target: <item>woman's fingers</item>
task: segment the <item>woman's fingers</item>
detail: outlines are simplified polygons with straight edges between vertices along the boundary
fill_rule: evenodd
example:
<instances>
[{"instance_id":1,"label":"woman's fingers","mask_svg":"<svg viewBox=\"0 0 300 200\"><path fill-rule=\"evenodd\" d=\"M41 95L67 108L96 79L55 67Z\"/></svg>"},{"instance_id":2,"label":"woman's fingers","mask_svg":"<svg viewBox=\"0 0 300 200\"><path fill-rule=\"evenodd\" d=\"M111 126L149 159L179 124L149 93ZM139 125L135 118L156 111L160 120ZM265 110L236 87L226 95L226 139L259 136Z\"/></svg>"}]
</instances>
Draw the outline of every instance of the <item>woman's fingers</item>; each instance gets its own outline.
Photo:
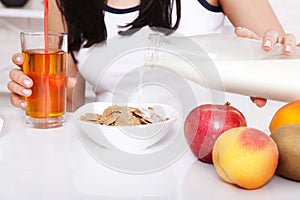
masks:
<instances>
[{"instance_id":1,"label":"woman's fingers","mask_svg":"<svg viewBox=\"0 0 300 200\"><path fill-rule=\"evenodd\" d=\"M10 98L11 104L17 107L24 109L26 108L27 104L24 98L30 96L32 92L30 88L32 87L33 83L33 81L21 71L22 66L24 61L24 59L21 53L15 53L12 57L12 62L16 65L20 67L21 68L12 69L9 73L9 78L12 80L7 84L7 88L11 91Z\"/></svg>"},{"instance_id":2,"label":"woman's fingers","mask_svg":"<svg viewBox=\"0 0 300 200\"><path fill-rule=\"evenodd\" d=\"M15 53L12 57L12 62L17 65L17 66L22 67L24 60L24 59L21 53Z\"/></svg>"},{"instance_id":3,"label":"woman's fingers","mask_svg":"<svg viewBox=\"0 0 300 200\"><path fill-rule=\"evenodd\" d=\"M294 35L292 34L285 34L283 38L281 43L283 44L283 49L284 55L292 55L294 52L296 44L296 39Z\"/></svg>"},{"instance_id":4,"label":"woman's fingers","mask_svg":"<svg viewBox=\"0 0 300 200\"><path fill-rule=\"evenodd\" d=\"M237 36L246 38L260 40L261 38L257 36L254 32L246 28L242 27L236 27L235 29L235 33Z\"/></svg>"},{"instance_id":5,"label":"woman's fingers","mask_svg":"<svg viewBox=\"0 0 300 200\"><path fill-rule=\"evenodd\" d=\"M262 47L265 51L269 51L272 50L277 43L281 43L283 45L283 49L282 50L283 54L288 56L293 54L296 46L300 47L300 44L296 45L296 39L294 35L292 34L285 34L281 39L279 33L275 30L270 30L266 31L263 37L263 38L258 37L254 32L246 28L242 27L236 27L235 29L235 33L237 36L252 39L262 40Z\"/></svg>"},{"instance_id":6,"label":"woman's fingers","mask_svg":"<svg viewBox=\"0 0 300 200\"><path fill-rule=\"evenodd\" d=\"M267 101L267 99L259 97L250 97L251 101L256 104L257 107L262 107L266 105Z\"/></svg>"},{"instance_id":7,"label":"woman's fingers","mask_svg":"<svg viewBox=\"0 0 300 200\"><path fill-rule=\"evenodd\" d=\"M283 54L288 56L293 54L296 44L296 39L294 35L292 34L285 34L281 39L278 32L274 30L268 30L265 34L263 38L263 49L267 51L269 51L273 48L276 43L280 43L283 45L283 49L282 50Z\"/></svg>"},{"instance_id":8,"label":"woman's fingers","mask_svg":"<svg viewBox=\"0 0 300 200\"><path fill-rule=\"evenodd\" d=\"M269 51L273 48L275 44L279 42L279 35L277 31L273 30L269 30L267 31L266 31L263 37L262 42L262 47L264 50Z\"/></svg>"},{"instance_id":9,"label":"woman's fingers","mask_svg":"<svg viewBox=\"0 0 300 200\"><path fill-rule=\"evenodd\" d=\"M9 76L11 80L7 85L7 87L11 92L10 100L12 104L13 105L24 109L27 105L28 104L24 101L24 97L27 97L31 95L32 94L32 90L30 88L32 87L33 83L34 82L19 69L13 69L9 72ZM20 61L18 60L17 62L22 63L24 61Z\"/></svg>"},{"instance_id":10,"label":"woman's fingers","mask_svg":"<svg viewBox=\"0 0 300 200\"><path fill-rule=\"evenodd\" d=\"M12 93L20 95L20 96L29 97L32 93L31 89L24 88L24 87L13 81L10 81L7 85L7 87Z\"/></svg>"},{"instance_id":11,"label":"woman's fingers","mask_svg":"<svg viewBox=\"0 0 300 200\"><path fill-rule=\"evenodd\" d=\"M20 108L25 109L27 105L27 103L24 99L24 97L14 93L11 93L10 97L10 101L12 105Z\"/></svg>"},{"instance_id":12,"label":"woman's fingers","mask_svg":"<svg viewBox=\"0 0 300 200\"><path fill-rule=\"evenodd\" d=\"M16 83L25 88L31 88L33 84L33 81L20 70L18 69L13 69L9 72L9 76L12 81ZM14 92L14 90L10 90L13 92Z\"/></svg>"}]
</instances>

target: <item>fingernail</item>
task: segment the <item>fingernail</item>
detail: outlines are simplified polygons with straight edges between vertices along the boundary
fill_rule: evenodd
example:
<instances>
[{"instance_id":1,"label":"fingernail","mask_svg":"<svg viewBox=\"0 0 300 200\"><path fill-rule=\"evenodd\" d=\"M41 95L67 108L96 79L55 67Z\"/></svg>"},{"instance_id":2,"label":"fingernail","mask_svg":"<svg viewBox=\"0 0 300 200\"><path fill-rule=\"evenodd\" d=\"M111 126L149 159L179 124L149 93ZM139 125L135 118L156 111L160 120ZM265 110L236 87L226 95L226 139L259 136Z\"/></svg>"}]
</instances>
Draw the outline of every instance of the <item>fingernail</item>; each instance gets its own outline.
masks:
<instances>
[{"instance_id":1,"label":"fingernail","mask_svg":"<svg viewBox=\"0 0 300 200\"><path fill-rule=\"evenodd\" d=\"M235 27L236 30L241 30L243 28L241 27Z\"/></svg>"},{"instance_id":2,"label":"fingernail","mask_svg":"<svg viewBox=\"0 0 300 200\"><path fill-rule=\"evenodd\" d=\"M264 43L264 47L266 47L271 48L272 44L273 43L269 40L266 40Z\"/></svg>"},{"instance_id":3,"label":"fingernail","mask_svg":"<svg viewBox=\"0 0 300 200\"><path fill-rule=\"evenodd\" d=\"M292 50L292 46L290 45L286 45L284 49L285 52L289 52L289 54Z\"/></svg>"},{"instance_id":4,"label":"fingernail","mask_svg":"<svg viewBox=\"0 0 300 200\"><path fill-rule=\"evenodd\" d=\"M23 83L26 87L30 87L32 83L30 80L26 79L23 81Z\"/></svg>"},{"instance_id":5,"label":"fingernail","mask_svg":"<svg viewBox=\"0 0 300 200\"><path fill-rule=\"evenodd\" d=\"M27 103L25 102L21 102L20 105L23 109L25 109L27 105Z\"/></svg>"},{"instance_id":6,"label":"fingernail","mask_svg":"<svg viewBox=\"0 0 300 200\"><path fill-rule=\"evenodd\" d=\"M18 56L15 58L18 63L20 63L22 61L22 57L20 56Z\"/></svg>"},{"instance_id":7,"label":"fingernail","mask_svg":"<svg viewBox=\"0 0 300 200\"><path fill-rule=\"evenodd\" d=\"M24 96L29 96L30 94L30 90L24 89L22 90L22 94L26 95Z\"/></svg>"}]
</instances>

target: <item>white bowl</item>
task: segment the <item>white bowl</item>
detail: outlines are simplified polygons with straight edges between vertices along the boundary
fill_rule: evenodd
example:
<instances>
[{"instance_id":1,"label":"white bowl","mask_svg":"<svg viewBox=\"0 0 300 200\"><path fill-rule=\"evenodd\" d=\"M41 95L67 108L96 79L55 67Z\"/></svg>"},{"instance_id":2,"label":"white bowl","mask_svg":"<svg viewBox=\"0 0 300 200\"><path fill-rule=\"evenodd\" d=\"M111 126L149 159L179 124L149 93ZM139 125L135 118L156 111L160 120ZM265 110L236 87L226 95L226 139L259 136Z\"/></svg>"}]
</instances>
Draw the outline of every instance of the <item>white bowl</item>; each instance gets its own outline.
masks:
<instances>
[{"instance_id":1,"label":"white bowl","mask_svg":"<svg viewBox=\"0 0 300 200\"><path fill-rule=\"evenodd\" d=\"M133 126L110 126L97 124L83 121L79 118L87 113L93 113L102 114L104 109L110 106L115 105L123 105L125 104L115 104L103 102L96 102L94 103L89 103L84 105L75 111L74 115L75 115L76 124L79 130L84 132L91 139L98 144L108 149L115 150L117 149L123 151L130 153L138 153L157 143L159 141L168 133L171 128L175 126L175 122L179 115L176 109L168 105L162 104L145 104L141 105L135 104L128 104L125 106L129 106L139 108L144 108L153 107L155 113L164 118L168 117L169 119L164 121L150 124Z\"/></svg>"}]
</instances>

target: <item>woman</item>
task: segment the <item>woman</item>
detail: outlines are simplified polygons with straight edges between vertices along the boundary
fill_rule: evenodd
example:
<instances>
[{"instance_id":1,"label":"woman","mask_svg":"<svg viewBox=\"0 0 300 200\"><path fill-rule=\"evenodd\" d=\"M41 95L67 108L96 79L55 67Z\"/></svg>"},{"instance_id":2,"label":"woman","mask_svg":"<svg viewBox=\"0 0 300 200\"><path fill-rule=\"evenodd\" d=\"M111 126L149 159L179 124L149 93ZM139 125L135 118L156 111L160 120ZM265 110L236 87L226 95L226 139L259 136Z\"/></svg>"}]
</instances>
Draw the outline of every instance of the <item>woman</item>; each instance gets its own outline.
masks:
<instances>
[{"instance_id":1,"label":"woman","mask_svg":"<svg viewBox=\"0 0 300 200\"><path fill-rule=\"evenodd\" d=\"M106 0L91 0L87 2L80 0L49 0L49 30L53 32L69 32L69 47L70 55L68 73L68 77L76 77L76 87L74 79L69 79L68 99L72 106L72 111L84 103L85 78L89 81L89 77L82 77L78 72L78 68L77 64L80 64L82 58L85 54L84 49L92 47L93 45L107 40L117 35L131 35L143 27L148 26L154 29L163 30L164 34L170 34L175 31L185 35L197 35L205 33L221 32L225 15L236 28L235 33L239 36L256 39L262 39L262 48L268 51L277 43L282 43L284 54L289 55L293 53L295 45L295 39L293 35L289 34L285 34L283 29L270 6L268 0L245 0L241 2L237 0L184 0L180 2L180 0ZM8 88L11 92L11 102L14 106L25 108L27 103L24 100L24 96L30 96L31 92L30 88L33 84L31 79L23 74L19 69L12 69L10 73L11 80L8 84ZM19 54L13 55L13 62L18 65L22 66L23 58ZM99 91L95 91L101 101L101 93L109 88L104 85L96 86ZM256 104L261 107L265 101L257 101ZM73 91L76 91L76 98L74 98Z\"/></svg>"}]
</instances>

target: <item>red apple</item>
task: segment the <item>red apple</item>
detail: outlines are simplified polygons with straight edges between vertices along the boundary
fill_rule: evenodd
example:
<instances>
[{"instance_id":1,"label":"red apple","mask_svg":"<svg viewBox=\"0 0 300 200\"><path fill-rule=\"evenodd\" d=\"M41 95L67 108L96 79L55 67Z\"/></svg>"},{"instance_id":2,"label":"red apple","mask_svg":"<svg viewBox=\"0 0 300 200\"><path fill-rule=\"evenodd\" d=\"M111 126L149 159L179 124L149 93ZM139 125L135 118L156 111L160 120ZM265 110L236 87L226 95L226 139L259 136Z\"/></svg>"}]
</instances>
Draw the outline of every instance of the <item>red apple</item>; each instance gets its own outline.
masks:
<instances>
[{"instance_id":1,"label":"red apple","mask_svg":"<svg viewBox=\"0 0 300 200\"><path fill-rule=\"evenodd\" d=\"M225 131L235 127L246 126L246 120L243 114L239 110L234 107L229 105L229 102L224 105L208 104L200 105L195 108L187 115L184 126L184 134L190 148L194 155L203 162L212 163L212 150L216 140Z\"/></svg>"}]
</instances>

